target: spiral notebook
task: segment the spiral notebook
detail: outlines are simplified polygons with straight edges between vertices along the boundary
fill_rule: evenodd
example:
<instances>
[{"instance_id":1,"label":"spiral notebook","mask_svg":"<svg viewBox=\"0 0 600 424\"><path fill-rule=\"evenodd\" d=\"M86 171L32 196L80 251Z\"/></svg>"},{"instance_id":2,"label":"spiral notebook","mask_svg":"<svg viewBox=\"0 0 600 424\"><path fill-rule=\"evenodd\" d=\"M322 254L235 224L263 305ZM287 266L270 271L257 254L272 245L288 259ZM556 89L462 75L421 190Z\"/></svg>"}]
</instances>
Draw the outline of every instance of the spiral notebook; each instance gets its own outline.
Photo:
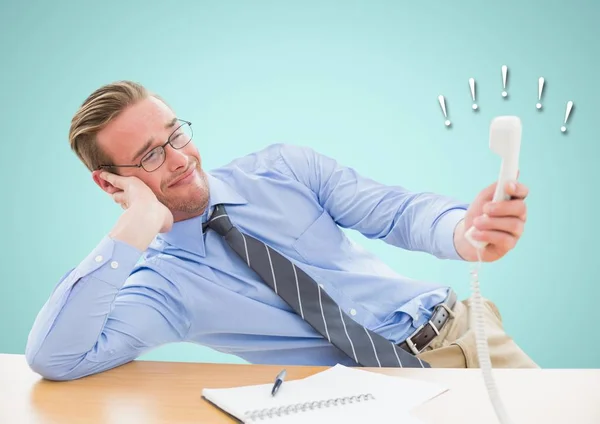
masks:
<instances>
[{"instance_id":1,"label":"spiral notebook","mask_svg":"<svg viewBox=\"0 0 600 424\"><path fill-rule=\"evenodd\" d=\"M243 423L260 422L274 424L291 424L308 422L312 424L337 422L348 423L383 422L391 419L395 422L416 424L420 422L409 413L413 408L445 392L447 388L435 383L401 377L394 377L358 368L347 367L339 364L321 372L302 379L290 380L285 381L275 396L271 396L272 383L225 388L206 388L201 392L204 398L223 411Z\"/></svg>"}]
</instances>

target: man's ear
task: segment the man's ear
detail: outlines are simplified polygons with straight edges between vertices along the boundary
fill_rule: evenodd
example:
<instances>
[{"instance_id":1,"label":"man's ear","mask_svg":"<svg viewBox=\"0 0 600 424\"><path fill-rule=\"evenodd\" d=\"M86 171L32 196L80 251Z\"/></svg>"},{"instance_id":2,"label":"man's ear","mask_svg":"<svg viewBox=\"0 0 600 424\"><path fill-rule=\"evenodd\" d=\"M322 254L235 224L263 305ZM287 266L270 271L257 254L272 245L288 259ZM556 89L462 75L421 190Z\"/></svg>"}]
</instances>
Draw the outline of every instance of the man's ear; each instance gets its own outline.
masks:
<instances>
[{"instance_id":1,"label":"man's ear","mask_svg":"<svg viewBox=\"0 0 600 424\"><path fill-rule=\"evenodd\" d=\"M101 178L100 174L106 171L102 170L96 170L92 172L92 178L93 180L102 190L111 195L121 190L102 178Z\"/></svg>"}]
</instances>

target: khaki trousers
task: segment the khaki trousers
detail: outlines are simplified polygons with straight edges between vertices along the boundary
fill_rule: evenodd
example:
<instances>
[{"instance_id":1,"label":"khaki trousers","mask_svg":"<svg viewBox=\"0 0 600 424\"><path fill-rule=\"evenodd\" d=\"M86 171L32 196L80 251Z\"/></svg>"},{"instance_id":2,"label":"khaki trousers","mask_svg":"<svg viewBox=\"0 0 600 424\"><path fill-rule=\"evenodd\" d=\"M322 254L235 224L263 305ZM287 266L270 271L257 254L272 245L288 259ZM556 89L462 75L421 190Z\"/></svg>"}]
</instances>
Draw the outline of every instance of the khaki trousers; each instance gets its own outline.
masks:
<instances>
[{"instance_id":1,"label":"khaki trousers","mask_svg":"<svg viewBox=\"0 0 600 424\"><path fill-rule=\"evenodd\" d=\"M469 299L458 300L454 307L455 318L449 320L430 345L417 356L430 363L432 368L476 368L480 367L477 355L475 330L470 324L470 318L472 311ZM485 325L485 329L490 357L493 368L541 368L505 333L500 312L494 303L488 299L483 298L483 314Z\"/></svg>"}]
</instances>

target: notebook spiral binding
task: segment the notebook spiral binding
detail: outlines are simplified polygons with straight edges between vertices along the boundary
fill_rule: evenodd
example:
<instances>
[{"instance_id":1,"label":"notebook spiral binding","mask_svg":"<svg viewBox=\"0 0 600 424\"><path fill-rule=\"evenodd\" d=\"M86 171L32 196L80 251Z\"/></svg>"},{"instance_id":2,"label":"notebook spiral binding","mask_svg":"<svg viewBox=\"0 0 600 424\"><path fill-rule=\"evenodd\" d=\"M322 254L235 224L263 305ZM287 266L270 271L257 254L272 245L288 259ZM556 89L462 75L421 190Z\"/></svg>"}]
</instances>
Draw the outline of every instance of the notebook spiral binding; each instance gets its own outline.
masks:
<instances>
[{"instance_id":1,"label":"notebook spiral binding","mask_svg":"<svg viewBox=\"0 0 600 424\"><path fill-rule=\"evenodd\" d=\"M369 393L352 396L342 397L324 400L285 405L277 407L267 408L245 412L245 422L250 422L269 419L273 417L277 417L323 408L336 407L334 406L349 404L357 402L361 402L375 399L373 395Z\"/></svg>"}]
</instances>

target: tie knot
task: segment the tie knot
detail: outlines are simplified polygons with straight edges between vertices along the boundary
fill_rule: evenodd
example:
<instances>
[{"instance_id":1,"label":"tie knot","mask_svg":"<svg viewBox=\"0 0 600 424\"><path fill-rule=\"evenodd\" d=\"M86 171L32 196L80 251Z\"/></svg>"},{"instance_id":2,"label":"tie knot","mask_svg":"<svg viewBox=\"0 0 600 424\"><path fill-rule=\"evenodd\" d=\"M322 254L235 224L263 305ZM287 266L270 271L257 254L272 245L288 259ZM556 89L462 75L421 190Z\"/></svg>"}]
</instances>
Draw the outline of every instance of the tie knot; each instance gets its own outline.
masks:
<instances>
[{"instance_id":1,"label":"tie knot","mask_svg":"<svg viewBox=\"0 0 600 424\"><path fill-rule=\"evenodd\" d=\"M216 205L213 213L207 223L205 223L204 227L208 227L212 229L222 236L225 236L233 227L233 226L226 212L225 207L221 204Z\"/></svg>"}]
</instances>

